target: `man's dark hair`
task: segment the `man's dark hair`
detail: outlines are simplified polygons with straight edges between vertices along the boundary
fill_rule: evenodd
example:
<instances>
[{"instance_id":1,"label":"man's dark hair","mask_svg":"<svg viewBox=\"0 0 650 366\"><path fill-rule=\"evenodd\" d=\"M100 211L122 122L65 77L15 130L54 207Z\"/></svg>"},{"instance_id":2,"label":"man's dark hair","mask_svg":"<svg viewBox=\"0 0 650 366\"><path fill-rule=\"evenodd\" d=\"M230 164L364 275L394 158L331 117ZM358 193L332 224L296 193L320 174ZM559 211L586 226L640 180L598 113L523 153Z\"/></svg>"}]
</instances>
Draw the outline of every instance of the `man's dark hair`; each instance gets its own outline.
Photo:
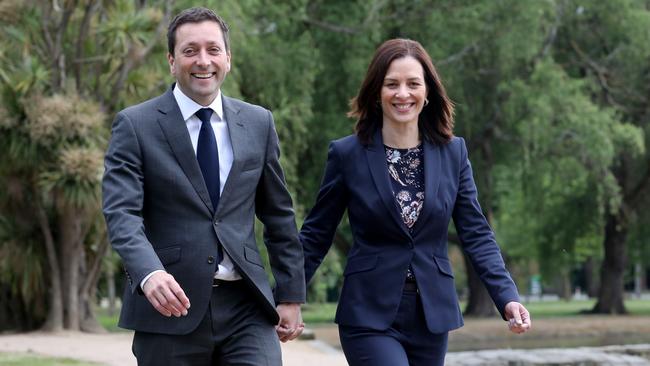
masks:
<instances>
[{"instance_id":1,"label":"man's dark hair","mask_svg":"<svg viewBox=\"0 0 650 366\"><path fill-rule=\"evenodd\" d=\"M199 23L205 21L214 21L220 26L223 36L226 51L229 51L229 28L226 22L212 10L202 7L194 7L182 11L172 20L168 28L167 36L169 53L173 55L176 42L176 32L177 28L186 23Z\"/></svg>"}]
</instances>

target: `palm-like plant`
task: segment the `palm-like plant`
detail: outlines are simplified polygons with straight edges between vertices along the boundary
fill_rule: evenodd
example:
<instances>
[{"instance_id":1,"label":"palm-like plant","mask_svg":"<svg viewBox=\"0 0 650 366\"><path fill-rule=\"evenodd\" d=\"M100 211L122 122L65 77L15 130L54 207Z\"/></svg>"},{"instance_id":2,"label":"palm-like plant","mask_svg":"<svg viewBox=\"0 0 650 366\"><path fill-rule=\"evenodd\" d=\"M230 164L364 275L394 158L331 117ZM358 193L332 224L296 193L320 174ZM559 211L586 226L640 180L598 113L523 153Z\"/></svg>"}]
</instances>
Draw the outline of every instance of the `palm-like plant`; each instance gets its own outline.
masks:
<instances>
[{"instance_id":1,"label":"palm-like plant","mask_svg":"<svg viewBox=\"0 0 650 366\"><path fill-rule=\"evenodd\" d=\"M165 48L158 42L171 11L170 0L156 2L145 8L137 2L122 0L109 2L87 0L58 2L22 1L5 1L0 4L0 17L6 25L0 31L0 156L0 186L8 188L0 191L0 305L1 313L17 314L13 319L0 319L0 328L33 328L43 325L49 329L94 330L98 328L93 313L95 289L108 246L100 210L100 185L103 168L102 158L108 134L109 116L134 96L129 81L142 79L137 74L149 75L151 67L136 71L150 52L161 52ZM152 83L139 87L138 93L147 94L161 85Z\"/></svg>"}]
</instances>

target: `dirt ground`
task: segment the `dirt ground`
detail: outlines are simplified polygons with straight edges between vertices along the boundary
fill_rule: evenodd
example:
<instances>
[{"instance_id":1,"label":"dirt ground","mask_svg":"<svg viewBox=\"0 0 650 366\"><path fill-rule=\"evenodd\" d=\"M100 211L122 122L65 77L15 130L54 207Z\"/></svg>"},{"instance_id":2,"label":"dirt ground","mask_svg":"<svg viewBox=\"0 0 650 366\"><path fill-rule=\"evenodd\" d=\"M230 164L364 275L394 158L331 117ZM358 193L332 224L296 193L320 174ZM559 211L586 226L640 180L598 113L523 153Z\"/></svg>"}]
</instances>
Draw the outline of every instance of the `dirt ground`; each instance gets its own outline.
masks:
<instances>
[{"instance_id":1,"label":"dirt ground","mask_svg":"<svg viewBox=\"0 0 650 366\"><path fill-rule=\"evenodd\" d=\"M593 346L612 344L650 343L650 317L634 316L583 316L533 320L533 329L522 336L508 333L506 323L498 319L466 319L464 327L450 333L449 348L450 352L474 349L564 347ZM91 361L113 366L135 366L136 362L130 351L132 335L127 332L100 334L87 334L68 332L52 334L37 332L21 334L0 334L0 352L30 352L43 355L72 358ZM337 329L334 325L312 325L307 327L312 329L316 337L315 341L301 340L283 344L283 358L285 366L313 365L342 366L347 364L339 348Z\"/></svg>"},{"instance_id":2,"label":"dirt ground","mask_svg":"<svg viewBox=\"0 0 650 366\"><path fill-rule=\"evenodd\" d=\"M650 316L603 316L595 315L590 316L537 319L533 319L532 330L522 335L518 335L508 332L506 323L499 318L481 319L465 319L465 326L450 333L449 342L449 352L483 349L510 348L530 348L600 346L615 344L650 343ZM336 328L331 326L313 326L317 338L335 347L340 347Z\"/></svg>"},{"instance_id":3,"label":"dirt ground","mask_svg":"<svg viewBox=\"0 0 650 366\"><path fill-rule=\"evenodd\" d=\"M87 334L76 332L64 332L54 333L32 332L34 333L10 334L0 334L0 352L14 352L27 353L55 357L62 357L94 362L100 365L117 366L136 366L137 362L131 352L132 333L128 332L122 332L102 334ZM302 366L306 365L317 366L347 366L343 353L321 341L310 341L302 340L282 344L283 366Z\"/></svg>"}]
</instances>

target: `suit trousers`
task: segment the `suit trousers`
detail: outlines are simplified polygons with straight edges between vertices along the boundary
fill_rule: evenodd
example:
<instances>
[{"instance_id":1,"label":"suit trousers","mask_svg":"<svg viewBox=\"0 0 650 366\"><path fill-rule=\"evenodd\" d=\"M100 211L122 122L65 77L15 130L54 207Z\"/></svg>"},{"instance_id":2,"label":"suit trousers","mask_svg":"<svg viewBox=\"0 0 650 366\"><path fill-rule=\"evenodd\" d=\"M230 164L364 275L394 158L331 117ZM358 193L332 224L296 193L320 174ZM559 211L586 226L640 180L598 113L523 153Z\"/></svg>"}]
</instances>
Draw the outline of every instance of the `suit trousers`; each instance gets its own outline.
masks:
<instances>
[{"instance_id":1,"label":"suit trousers","mask_svg":"<svg viewBox=\"0 0 650 366\"><path fill-rule=\"evenodd\" d=\"M274 326L262 310L245 280L225 282L214 288L210 302L204 318L195 330L185 335L171 335L140 332L135 332L133 343L133 352L140 366L276 366L282 366L280 343Z\"/></svg>"},{"instance_id":2,"label":"suit trousers","mask_svg":"<svg viewBox=\"0 0 650 366\"><path fill-rule=\"evenodd\" d=\"M377 330L339 325L339 332L341 344L347 360L350 366L443 366L447 347L448 332L437 334L430 332L427 327L420 297L417 291L404 291L395 320L387 330Z\"/></svg>"}]
</instances>

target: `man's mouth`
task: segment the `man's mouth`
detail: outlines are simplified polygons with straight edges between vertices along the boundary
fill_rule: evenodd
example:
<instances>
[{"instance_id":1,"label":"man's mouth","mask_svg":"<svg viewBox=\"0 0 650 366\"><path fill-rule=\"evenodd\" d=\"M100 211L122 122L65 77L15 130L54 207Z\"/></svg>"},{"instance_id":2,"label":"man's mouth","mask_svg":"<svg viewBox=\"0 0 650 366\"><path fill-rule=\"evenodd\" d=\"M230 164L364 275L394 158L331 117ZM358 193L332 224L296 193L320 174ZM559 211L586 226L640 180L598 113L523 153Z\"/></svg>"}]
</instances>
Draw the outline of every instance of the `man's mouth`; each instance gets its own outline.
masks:
<instances>
[{"instance_id":1,"label":"man's mouth","mask_svg":"<svg viewBox=\"0 0 650 366\"><path fill-rule=\"evenodd\" d=\"M211 72L213 73L192 73L191 75L196 78L201 79L208 79L212 77L217 73L215 72Z\"/></svg>"}]
</instances>

